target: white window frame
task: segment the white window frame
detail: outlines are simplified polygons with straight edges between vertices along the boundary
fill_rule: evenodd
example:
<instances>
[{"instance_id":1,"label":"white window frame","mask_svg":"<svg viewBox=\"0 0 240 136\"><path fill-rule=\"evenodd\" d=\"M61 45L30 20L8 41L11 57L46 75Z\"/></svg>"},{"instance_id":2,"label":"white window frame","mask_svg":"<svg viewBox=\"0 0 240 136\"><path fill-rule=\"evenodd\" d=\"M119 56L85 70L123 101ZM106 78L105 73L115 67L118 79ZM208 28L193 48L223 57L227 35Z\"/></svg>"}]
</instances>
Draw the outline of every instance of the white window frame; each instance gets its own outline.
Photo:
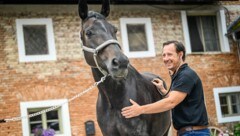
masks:
<instances>
[{"instance_id":1,"label":"white window frame","mask_svg":"<svg viewBox=\"0 0 240 136\"><path fill-rule=\"evenodd\" d=\"M60 99L58 100L50 100L38 101L22 102L20 103L21 115L22 117L26 117L28 114L28 109L39 108L49 107L62 105L61 108L61 113L59 117L60 120L61 118L63 129L63 134L54 134L57 136L71 136L70 120L69 115L68 100L66 99ZM23 136L30 136L29 131L30 133L29 119L27 118L23 118L22 121L22 128Z\"/></svg>"},{"instance_id":2,"label":"white window frame","mask_svg":"<svg viewBox=\"0 0 240 136\"><path fill-rule=\"evenodd\" d=\"M187 15L207 15L212 14L216 15L217 19L218 32L219 36L219 40L221 51L221 52L228 53L230 52L230 48L228 39L225 35L227 32L226 18L225 15L224 10L221 10L217 11L217 13L213 11L204 11L200 10L202 11L193 11L189 12L185 11L181 11L182 27L183 25L184 38L186 50L187 55L188 54L194 53L196 52L192 52L191 47L189 32L187 19ZM201 52L204 53L209 53L207 52ZM199 53L198 51L197 53Z\"/></svg>"},{"instance_id":3,"label":"white window frame","mask_svg":"<svg viewBox=\"0 0 240 136\"><path fill-rule=\"evenodd\" d=\"M17 38L18 47L19 59L20 62L32 62L45 61L49 61L56 60L56 54L54 37L53 28L52 19L48 18L39 18L37 19L16 19ZM25 50L25 46L23 29L23 25L46 25L46 29L47 37L48 48L49 54L39 55L26 55Z\"/></svg>"},{"instance_id":4,"label":"white window frame","mask_svg":"<svg viewBox=\"0 0 240 136\"><path fill-rule=\"evenodd\" d=\"M155 51L153 36L152 29L151 19L149 18L120 18L121 36L122 36L123 48L124 53L130 58L135 58L150 57L154 57L156 56ZM127 28L127 24L144 24L146 28L145 27L146 32L146 36L148 48L148 51L130 51L129 48L128 37Z\"/></svg>"},{"instance_id":5,"label":"white window frame","mask_svg":"<svg viewBox=\"0 0 240 136\"><path fill-rule=\"evenodd\" d=\"M217 114L218 123L224 123L231 122L240 121L240 116L224 117L222 114L221 109L220 100L219 98L220 94L229 93L240 92L240 86L233 86L231 87L225 87L217 88L213 88L214 94L215 103Z\"/></svg>"}]
</instances>

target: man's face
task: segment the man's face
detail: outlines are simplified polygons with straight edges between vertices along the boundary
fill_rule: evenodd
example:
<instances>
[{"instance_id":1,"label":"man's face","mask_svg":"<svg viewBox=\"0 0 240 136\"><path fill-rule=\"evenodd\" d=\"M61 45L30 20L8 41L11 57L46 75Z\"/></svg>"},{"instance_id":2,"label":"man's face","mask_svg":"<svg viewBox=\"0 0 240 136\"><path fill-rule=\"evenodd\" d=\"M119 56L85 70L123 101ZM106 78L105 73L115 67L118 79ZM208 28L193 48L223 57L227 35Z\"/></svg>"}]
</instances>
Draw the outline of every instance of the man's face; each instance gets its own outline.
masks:
<instances>
[{"instance_id":1,"label":"man's face","mask_svg":"<svg viewBox=\"0 0 240 136\"><path fill-rule=\"evenodd\" d=\"M175 46L172 42L171 44L167 45L164 46L163 51L163 60L166 67L170 70L174 72L178 68L180 64L182 59L181 56L182 53L177 53L176 50Z\"/></svg>"}]
</instances>

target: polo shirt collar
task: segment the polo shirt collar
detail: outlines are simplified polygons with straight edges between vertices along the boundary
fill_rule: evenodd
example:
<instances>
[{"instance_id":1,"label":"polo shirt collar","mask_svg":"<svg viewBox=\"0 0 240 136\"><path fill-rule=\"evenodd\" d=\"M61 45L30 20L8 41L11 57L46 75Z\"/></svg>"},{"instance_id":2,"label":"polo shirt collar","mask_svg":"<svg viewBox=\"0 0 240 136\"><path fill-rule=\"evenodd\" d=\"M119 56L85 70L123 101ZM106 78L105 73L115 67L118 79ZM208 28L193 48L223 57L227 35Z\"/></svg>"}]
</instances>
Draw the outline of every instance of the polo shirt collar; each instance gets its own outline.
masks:
<instances>
[{"instance_id":1,"label":"polo shirt collar","mask_svg":"<svg viewBox=\"0 0 240 136\"><path fill-rule=\"evenodd\" d=\"M171 76L172 80L173 79L178 75L178 73L188 66L188 65L189 64L185 63L183 64L179 67L179 68L177 72L172 75Z\"/></svg>"}]
</instances>

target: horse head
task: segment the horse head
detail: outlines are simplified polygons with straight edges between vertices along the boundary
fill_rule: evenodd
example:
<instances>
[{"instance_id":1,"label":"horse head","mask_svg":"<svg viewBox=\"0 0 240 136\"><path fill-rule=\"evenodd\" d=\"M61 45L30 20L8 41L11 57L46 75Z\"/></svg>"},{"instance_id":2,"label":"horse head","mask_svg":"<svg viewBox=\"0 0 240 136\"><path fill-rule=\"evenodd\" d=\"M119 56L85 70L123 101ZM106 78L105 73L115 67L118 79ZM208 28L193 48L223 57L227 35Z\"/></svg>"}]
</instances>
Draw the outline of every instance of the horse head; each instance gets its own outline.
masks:
<instances>
[{"instance_id":1,"label":"horse head","mask_svg":"<svg viewBox=\"0 0 240 136\"><path fill-rule=\"evenodd\" d=\"M110 11L110 4L109 0L103 0L102 8L100 13L92 11L88 11L88 8L86 0L79 0L79 6L78 4L79 11L79 15L82 21L82 28L80 33L84 55L86 61L90 66L94 68L98 68L100 72L104 75L109 75L116 80L120 80L126 78L128 71L129 59L121 52L121 47L116 38L117 28L107 22L106 18Z\"/></svg>"}]
</instances>

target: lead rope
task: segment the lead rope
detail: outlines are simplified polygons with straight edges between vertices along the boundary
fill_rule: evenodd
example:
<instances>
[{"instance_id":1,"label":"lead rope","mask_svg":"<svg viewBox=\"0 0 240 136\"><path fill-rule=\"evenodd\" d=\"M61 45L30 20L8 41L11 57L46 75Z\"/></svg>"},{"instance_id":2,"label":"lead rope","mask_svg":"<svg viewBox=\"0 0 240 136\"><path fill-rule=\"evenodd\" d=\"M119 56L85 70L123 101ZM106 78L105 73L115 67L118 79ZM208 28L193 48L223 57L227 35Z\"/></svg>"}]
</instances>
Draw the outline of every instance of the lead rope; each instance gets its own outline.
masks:
<instances>
[{"instance_id":1,"label":"lead rope","mask_svg":"<svg viewBox=\"0 0 240 136\"><path fill-rule=\"evenodd\" d=\"M79 97L93 89L93 88L97 86L101 83L104 82L104 81L108 75L103 76L98 82L96 82L92 85L90 87L74 96L67 101L59 105L50 107L50 108L45 109L41 111L31 114L27 115L28 116L23 116L15 117L7 119L2 119L1 118L0 123L10 122L22 120L22 119L34 117L42 114L53 110L58 108L67 103L69 103L75 99Z\"/></svg>"}]
</instances>

